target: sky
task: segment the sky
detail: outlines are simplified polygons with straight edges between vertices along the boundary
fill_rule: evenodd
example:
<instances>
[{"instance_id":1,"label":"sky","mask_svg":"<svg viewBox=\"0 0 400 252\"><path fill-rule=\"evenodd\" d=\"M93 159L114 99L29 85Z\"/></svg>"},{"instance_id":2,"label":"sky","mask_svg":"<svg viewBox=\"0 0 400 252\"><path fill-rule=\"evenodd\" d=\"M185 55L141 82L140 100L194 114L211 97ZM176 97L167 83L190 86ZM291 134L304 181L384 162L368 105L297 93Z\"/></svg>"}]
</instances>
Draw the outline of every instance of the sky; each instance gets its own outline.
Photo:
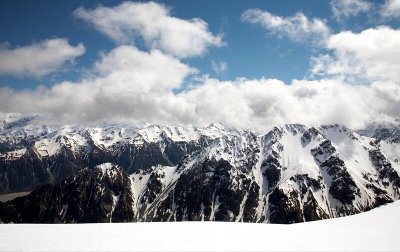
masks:
<instances>
[{"instance_id":1,"label":"sky","mask_svg":"<svg viewBox=\"0 0 400 252\"><path fill-rule=\"evenodd\" d=\"M152 123L205 125L216 121L230 127L263 129L268 126L286 123L301 123L311 125L339 123L354 128L361 128L371 121L394 121L400 117L400 0L296 0L201 1L181 0L149 1L39 1L3 0L0 5L0 118L12 113L24 115L39 114L54 122L65 123L90 123L133 120Z\"/></svg>"}]
</instances>

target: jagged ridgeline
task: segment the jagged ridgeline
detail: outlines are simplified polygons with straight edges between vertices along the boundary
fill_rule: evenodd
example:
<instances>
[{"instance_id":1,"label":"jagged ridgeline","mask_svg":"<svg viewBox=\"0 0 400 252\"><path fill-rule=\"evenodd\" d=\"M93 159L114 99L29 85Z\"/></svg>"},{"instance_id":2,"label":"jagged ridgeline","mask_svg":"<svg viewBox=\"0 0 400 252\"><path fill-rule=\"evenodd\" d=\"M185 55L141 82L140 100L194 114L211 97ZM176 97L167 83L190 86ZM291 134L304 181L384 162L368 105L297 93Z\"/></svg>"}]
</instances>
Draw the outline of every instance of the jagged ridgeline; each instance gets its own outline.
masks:
<instances>
[{"instance_id":1,"label":"jagged ridgeline","mask_svg":"<svg viewBox=\"0 0 400 252\"><path fill-rule=\"evenodd\" d=\"M38 124L36 117L11 118L0 123L0 194L24 191L32 191L29 195L0 204L0 218L2 222L47 223L159 221L226 221L280 223L293 223L331 218L359 213L399 199L400 177L400 126L391 124L373 124L365 129L357 132L340 125L313 127L295 124L285 125L261 132L228 128L215 124L203 128L153 125L135 126L126 124L87 126L55 126Z\"/></svg>"}]
</instances>

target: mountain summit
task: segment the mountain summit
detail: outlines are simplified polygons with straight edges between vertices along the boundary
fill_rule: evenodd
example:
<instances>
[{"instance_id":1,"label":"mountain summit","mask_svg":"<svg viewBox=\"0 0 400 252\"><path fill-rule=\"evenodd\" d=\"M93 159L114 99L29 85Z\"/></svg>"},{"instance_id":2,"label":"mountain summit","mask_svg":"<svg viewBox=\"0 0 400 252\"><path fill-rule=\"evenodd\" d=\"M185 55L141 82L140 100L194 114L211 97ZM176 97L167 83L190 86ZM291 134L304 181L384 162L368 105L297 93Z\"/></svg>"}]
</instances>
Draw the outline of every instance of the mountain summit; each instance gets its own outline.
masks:
<instances>
[{"instance_id":1,"label":"mountain summit","mask_svg":"<svg viewBox=\"0 0 400 252\"><path fill-rule=\"evenodd\" d=\"M207 127L151 125L139 126L124 124L105 124L93 126L57 126L33 124L28 120L17 121L3 122L0 134L0 193L32 191L29 195L0 204L0 219L4 222L23 222L46 223L154 221L227 221L281 223L293 223L339 217L359 213L399 199L400 179L400 157L399 128L394 125L379 126L375 125L359 131L354 131L342 125L326 125L315 127L297 124L282 125L265 132L228 128L218 124L213 124Z\"/></svg>"}]
</instances>

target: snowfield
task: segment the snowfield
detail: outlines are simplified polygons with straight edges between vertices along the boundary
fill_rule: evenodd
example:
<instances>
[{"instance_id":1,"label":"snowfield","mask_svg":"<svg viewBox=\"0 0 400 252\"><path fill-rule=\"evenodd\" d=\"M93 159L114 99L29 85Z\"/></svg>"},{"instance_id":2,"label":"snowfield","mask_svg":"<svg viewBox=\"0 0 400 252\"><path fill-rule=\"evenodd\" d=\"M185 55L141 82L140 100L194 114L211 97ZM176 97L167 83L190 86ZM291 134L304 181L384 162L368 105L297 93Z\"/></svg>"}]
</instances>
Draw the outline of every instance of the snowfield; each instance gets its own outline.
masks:
<instances>
[{"instance_id":1,"label":"snowfield","mask_svg":"<svg viewBox=\"0 0 400 252\"><path fill-rule=\"evenodd\" d=\"M53 225L41 224L37 225L19 224L0 225L0 251L210 251L330 251L400 251L399 231L400 223L400 200L373 210L353 216L306 223L286 225L209 222L144 223L98 224L71 224Z\"/></svg>"}]
</instances>

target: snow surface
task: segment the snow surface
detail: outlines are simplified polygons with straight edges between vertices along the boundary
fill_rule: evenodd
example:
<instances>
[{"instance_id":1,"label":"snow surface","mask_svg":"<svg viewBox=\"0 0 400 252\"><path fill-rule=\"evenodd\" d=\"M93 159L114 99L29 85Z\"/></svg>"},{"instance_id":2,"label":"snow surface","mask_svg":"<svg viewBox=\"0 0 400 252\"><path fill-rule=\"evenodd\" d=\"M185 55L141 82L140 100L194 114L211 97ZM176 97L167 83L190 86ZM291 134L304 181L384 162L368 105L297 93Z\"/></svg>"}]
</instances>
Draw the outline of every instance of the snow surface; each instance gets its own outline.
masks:
<instances>
[{"instance_id":1,"label":"snow surface","mask_svg":"<svg viewBox=\"0 0 400 252\"><path fill-rule=\"evenodd\" d=\"M381 147L380 148L382 153L389 161L394 169L399 173L400 173L400 159L399 161L400 146L399 144L391 143L390 143L386 141L381 141L380 144Z\"/></svg>"},{"instance_id":2,"label":"snow surface","mask_svg":"<svg viewBox=\"0 0 400 252\"><path fill-rule=\"evenodd\" d=\"M400 251L400 245L398 228L400 224L400 200L382 207L357 215L346 217L291 225L208 222L149 223L93 224L16 224L0 225L0 251L211 251L334 251Z\"/></svg>"}]
</instances>

